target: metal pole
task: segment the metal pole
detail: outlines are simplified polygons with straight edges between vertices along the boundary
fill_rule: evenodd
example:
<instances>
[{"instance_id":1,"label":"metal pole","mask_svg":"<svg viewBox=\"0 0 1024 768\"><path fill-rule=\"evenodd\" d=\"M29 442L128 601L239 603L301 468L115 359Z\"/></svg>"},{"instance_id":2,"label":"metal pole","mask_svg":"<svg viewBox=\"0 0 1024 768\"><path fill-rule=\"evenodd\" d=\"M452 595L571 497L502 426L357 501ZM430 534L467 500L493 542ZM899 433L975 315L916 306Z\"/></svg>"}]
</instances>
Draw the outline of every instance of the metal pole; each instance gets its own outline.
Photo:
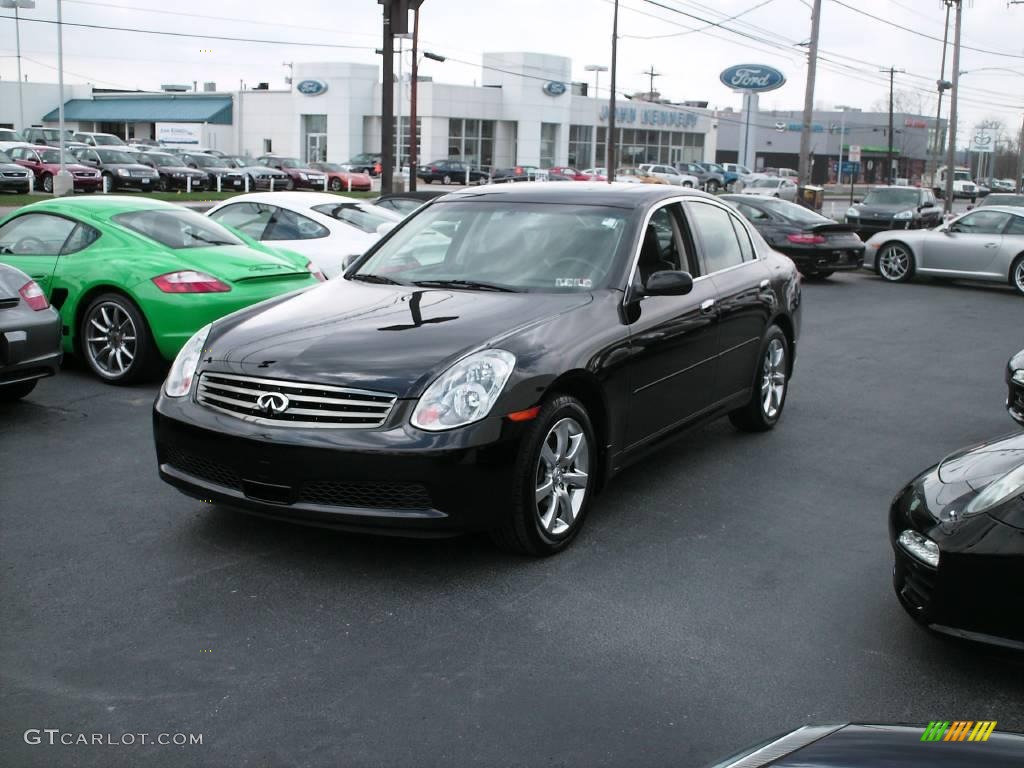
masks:
<instances>
[{"instance_id":1,"label":"metal pole","mask_svg":"<svg viewBox=\"0 0 1024 768\"><path fill-rule=\"evenodd\" d=\"M842 182L843 166L843 156L845 136L845 120L846 110L843 108L841 119L841 132L839 146L839 163L837 169L837 184L841 186Z\"/></svg>"},{"instance_id":2,"label":"metal pole","mask_svg":"<svg viewBox=\"0 0 1024 768\"><path fill-rule=\"evenodd\" d=\"M394 169L393 149L394 113L394 40L391 27L391 16L393 4L390 0L383 2L383 72L382 95L381 150L381 171L380 190L382 194L389 194L393 191L392 180Z\"/></svg>"},{"instance_id":3,"label":"metal pole","mask_svg":"<svg viewBox=\"0 0 1024 768\"><path fill-rule=\"evenodd\" d=\"M1024 177L1024 120L1022 120L1021 130L1018 147L1018 159L1015 183L1017 193L1024 191L1024 182L1021 177Z\"/></svg>"},{"instance_id":4,"label":"metal pole","mask_svg":"<svg viewBox=\"0 0 1024 768\"><path fill-rule=\"evenodd\" d=\"M894 119L894 83L895 67L889 67L890 82L888 132L887 171L886 177L888 186L893 184L893 174L892 169L893 165Z\"/></svg>"},{"instance_id":5,"label":"metal pole","mask_svg":"<svg viewBox=\"0 0 1024 768\"><path fill-rule=\"evenodd\" d=\"M596 148L597 144L596 137L597 128L596 123L593 130L591 159L592 161L590 167L595 169L597 166L597 155ZM600 70L595 70L595 91L594 95L596 100L599 100L599 80Z\"/></svg>"},{"instance_id":6,"label":"metal pole","mask_svg":"<svg viewBox=\"0 0 1024 768\"><path fill-rule=\"evenodd\" d=\"M57 0L58 64L59 110L59 140L60 162L58 177L64 177L69 174L66 170L64 157L65 149L64 140L65 142L64 101L62 51L62 0ZM55 183L53 192L56 196L58 187Z\"/></svg>"},{"instance_id":7,"label":"metal pole","mask_svg":"<svg viewBox=\"0 0 1024 768\"><path fill-rule=\"evenodd\" d=\"M946 10L940 76L938 83L938 104L936 113L935 136L930 148L929 171L926 175L931 179L931 185L934 189L936 183L936 176L942 144L941 129L941 116L943 95L945 90L942 86L945 80L946 59L948 44L949 22L951 0L945 0Z\"/></svg>"},{"instance_id":8,"label":"metal pole","mask_svg":"<svg viewBox=\"0 0 1024 768\"><path fill-rule=\"evenodd\" d=\"M606 143L606 175L608 184L613 181L615 173L616 141L616 128L615 124L617 68L617 38L619 1L615 0L614 7L611 65L611 86L610 90L608 124Z\"/></svg>"},{"instance_id":9,"label":"metal pole","mask_svg":"<svg viewBox=\"0 0 1024 768\"><path fill-rule=\"evenodd\" d=\"M418 162L417 151L417 103L418 81L418 44L419 6L413 9L414 19L412 46L412 57L410 91L410 108L409 123L410 127L409 148L409 177L408 188L410 192L415 192L417 183L416 170Z\"/></svg>"},{"instance_id":10,"label":"metal pole","mask_svg":"<svg viewBox=\"0 0 1024 768\"><path fill-rule=\"evenodd\" d=\"M14 6L15 16L17 73L18 81L19 117L18 131L23 131L25 127L23 100L23 81L21 65L19 15L17 2L16 1Z\"/></svg>"},{"instance_id":11,"label":"metal pole","mask_svg":"<svg viewBox=\"0 0 1024 768\"><path fill-rule=\"evenodd\" d=\"M400 173L402 168L401 151L402 142L403 80L403 46L404 42L403 38L399 38L398 70L397 105L396 142L395 140L396 152L396 169Z\"/></svg>"},{"instance_id":12,"label":"metal pole","mask_svg":"<svg viewBox=\"0 0 1024 768\"><path fill-rule=\"evenodd\" d=\"M813 112L813 104L821 10L821 0L814 0L814 4L812 9L811 32L808 54L808 61L802 129L801 133L799 163L798 171L800 184L805 185L809 182L811 173L810 162L810 146Z\"/></svg>"},{"instance_id":13,"label":"metal pole","mask_svg":"<svg viewBox=\"0 0 1024 768\"><path fill-rule=\"evenodd\" d=\"M956 4L952 71L952 82L949 123L949 140L947 154L947 167L945 183L944 213L948 214L952 213L953 201L953 187L957 133L957 117L960 59L960 50L962 15L962 0L955 0Z\"/></svg>"}]
</instances>

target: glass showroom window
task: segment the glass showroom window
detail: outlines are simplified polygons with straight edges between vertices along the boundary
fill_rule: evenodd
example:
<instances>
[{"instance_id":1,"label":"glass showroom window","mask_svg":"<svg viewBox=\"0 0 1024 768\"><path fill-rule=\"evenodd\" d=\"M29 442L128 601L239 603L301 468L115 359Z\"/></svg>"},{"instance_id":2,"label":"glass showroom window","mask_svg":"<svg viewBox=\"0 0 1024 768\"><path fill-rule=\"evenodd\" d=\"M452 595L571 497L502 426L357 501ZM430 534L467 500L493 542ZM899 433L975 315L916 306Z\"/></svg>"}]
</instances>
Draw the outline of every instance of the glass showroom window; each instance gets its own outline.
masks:
<instances>
[{"instance_id":1,"label":"glass showroom window","mask_svg":"<svg viewBox=\"0 0 1024 768\"><path fill-rule=\"evenodd\" d=\"M471 166L480 167L488 167L493 165L493 152L495 125L494 121L486 120L451 118L449 122L449 130L448 153L450 159L460 159Z\"/></svg>"},{"instance_id":2,"label":"glass showroom window","mask_svg":"<svg viewBox=\"0 0 1024 768\"><path fill-rule=\"evenodd\" d=\"M541 130L540 153L540 168L549 168L554 165L557 140L558 124L548 123L541 123Z\"/></svg>"},{"instance_id":3,"label":"glass showroom window","mask_svg":"<svg viewBox=\"0 0 1024 768\"><path fill-rule=\"evenodd\" d=\"M409 159L409 132L411 125L409 118L405 116L401 118L399 129L401 137L401 150L400 163L402 167L408 165ZM421 119L417 116L416 123L416 153L418 158L421 163L426 159L422 157L421 146L422 126Z\"/></svg>"},{"instance_id":4,"label":"glass showroom window","mask_svg":"<svg viewBox=\"0 0 1024 768\"><path fill-rule=\"evenodd\" d=\"M568 165L579 169L591 167L592 162L592 145L594 128L591 126L571 125L569 133L569 144ZM596 165L601 165L600 160Z\"/></svg>"},{"instance_id":5,"label":"glass showroom window","mask_svg":"<svg viewBox=\"0 0 1024 768\"><path fill-rule=\"evenodd\" d=\"M704 134L673 131L653 131L628 128L618 129L617 162L620 167L651 163L669 164L680 162L694 162L703 160L704 148ZM598 165L603 165L605 161L607 128L597 127L597 151Z\"/></svg>"}]
</instances>

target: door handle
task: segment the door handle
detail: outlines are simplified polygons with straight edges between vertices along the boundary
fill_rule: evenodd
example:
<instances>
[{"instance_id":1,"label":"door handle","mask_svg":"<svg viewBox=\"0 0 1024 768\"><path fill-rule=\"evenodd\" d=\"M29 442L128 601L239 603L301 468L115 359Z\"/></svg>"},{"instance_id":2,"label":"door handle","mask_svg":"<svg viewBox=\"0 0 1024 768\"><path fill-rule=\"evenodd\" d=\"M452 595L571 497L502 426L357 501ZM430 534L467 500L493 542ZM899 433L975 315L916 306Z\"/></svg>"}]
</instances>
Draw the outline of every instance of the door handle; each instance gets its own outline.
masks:
<instances>
[{"instance_id":1,"label":"door handle","mask_svg":"<svg viewBox=\"0 0 1024 768\"><path fill-rule=\"evenodd\" d=\"M759 287L759 289L762 290L768 289L770 286L770 280L768 279L764 279L760 282Z\"/></svg>"},{"instance_id":2,"label":"door handle","mask_svg":"<svg viewBox=\"0 0 1024 768\"><path fill-rule=\"evenodd\" d=\"M706 314L712 312L716 303L714 299L707 299L701 303L700 308L701 312Z\"/></svg>"},{"instance_id":3,"label":"door handle","mask_svg":"<svg viewBox=\"0 0 1024 768\"><path fill-rule=\"evenodd\" d=\"M983 245L986 248L993 248L997 247L998 243L987 243Z\"/></svg>"}]
</instances>

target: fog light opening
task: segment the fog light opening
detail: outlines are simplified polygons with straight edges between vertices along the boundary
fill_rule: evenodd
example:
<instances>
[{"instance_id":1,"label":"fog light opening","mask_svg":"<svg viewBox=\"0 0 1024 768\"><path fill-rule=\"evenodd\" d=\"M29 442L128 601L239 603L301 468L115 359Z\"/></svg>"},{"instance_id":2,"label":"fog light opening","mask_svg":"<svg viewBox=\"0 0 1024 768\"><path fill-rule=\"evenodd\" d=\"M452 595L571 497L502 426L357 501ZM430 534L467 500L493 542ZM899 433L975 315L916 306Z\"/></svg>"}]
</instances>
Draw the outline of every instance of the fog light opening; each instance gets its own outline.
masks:
<instances>
[{"instance_id":1,"label":"fog light opening","mask_svg":"<svg viewBox=\"0 0 1024 768\"><path fill-rule=\"evenodd\" d=\"M907 552L918 560L934 568L938 567L940 556L939 549L936 543L915 530L903 530L898 539L899 543Z\"/></svg>"}]
</instances>

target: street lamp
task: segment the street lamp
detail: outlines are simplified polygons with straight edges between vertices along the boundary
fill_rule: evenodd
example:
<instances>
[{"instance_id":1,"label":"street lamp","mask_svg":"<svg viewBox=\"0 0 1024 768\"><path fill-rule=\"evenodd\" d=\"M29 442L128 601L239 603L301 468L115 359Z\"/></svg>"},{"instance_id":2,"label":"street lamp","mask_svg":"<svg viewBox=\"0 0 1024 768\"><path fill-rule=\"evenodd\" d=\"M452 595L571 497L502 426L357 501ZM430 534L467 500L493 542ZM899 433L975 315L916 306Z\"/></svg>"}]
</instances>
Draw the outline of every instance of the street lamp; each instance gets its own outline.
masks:
<instances>
[{"instance_id":1,"label":"street lamp","mask_svg":"<svg viewBox=\"0 0 1024 768\"><path fill-rule=\"evenodd\" d=\"M53 182L53 193L54 197L65 196L73 193L73 178L70 172L65 168L65 136L63 71L62 28L62 0L57 0L57 37L58 69L59 119L59 137L60 169Z\"/></svg>"},{"instance_id":2,"label":"street lamp","mask_svg":"<svg viewBox=\"0 0 1024 768\"><path fill-rule=\"evenodd\" d=\"M604 65L594 64L589 64L584 67L584 71L595 72L595 79L594 98L599 99L599 73L608 71L608 67ZM592 150L591 155L591 168L597 168L596 139L596 133L597 127L595 123L593 127L594 134L592 138L591 145Z\"/></svg>"},{"instance_id":3,"label":"street lamp","mask_svg":"<svg viewBox=\"0 0 1024 768\"><path fill-rule=\"evenodd\" d=\"M25 127L22 88L23 90L23 80L21 66L20 43L19 9L34 9L36 5L35 0L0 0L0 8L13 9L16 23L15 27L16 31L16 51L18 86L19 114L19 121L18 130L23 131Z\"/></svg>"}]
</instances>

